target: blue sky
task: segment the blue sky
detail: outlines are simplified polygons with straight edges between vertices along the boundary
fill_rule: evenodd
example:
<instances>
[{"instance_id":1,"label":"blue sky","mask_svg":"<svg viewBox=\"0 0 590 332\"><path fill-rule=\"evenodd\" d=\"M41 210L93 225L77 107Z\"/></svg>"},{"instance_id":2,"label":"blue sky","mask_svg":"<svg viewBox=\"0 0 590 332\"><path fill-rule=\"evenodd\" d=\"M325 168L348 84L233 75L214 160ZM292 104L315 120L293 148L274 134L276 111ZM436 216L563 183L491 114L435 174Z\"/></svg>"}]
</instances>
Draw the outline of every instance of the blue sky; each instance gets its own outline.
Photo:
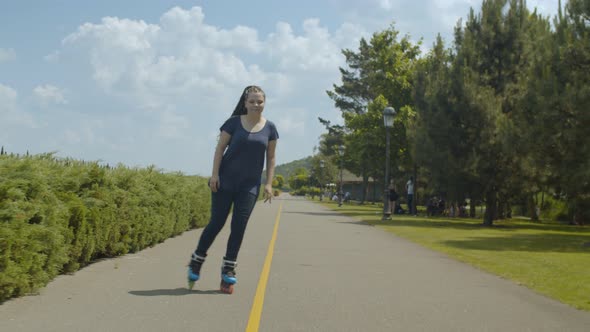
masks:
<instances>
[{"instance_id":1,"label":"blue sky","mask_svg":"<svg viewBox=\"0 0 590 332\"><path fill-rule=\"evenodd\" d=\"M357 49L359 40L394 23L397 30L415 40L423 39L423 48L427 50L439 32L450 44L454 25L458 19L466 17L470 7L479 8L480 0L363 0L325 0L288 2L253 0L244 2L221 0L214 1L130 0L77 1L69 0L20 0L0 2L0 142L9 152L33 154L56 151L58 156L143 167L152 164L167 171L181 171L187 174L209 175L219 126L230 115L244 86L254 84L262 86L268 96L264 116L276 123L281 137L277 149L277 163L282 164L311 155L324 129L318 122L318 116L341 124L340 113L324 92L340 82L338 67L346 66L340 51L344 48ZM557 0L528 0L528 6L552 17L557 11Z\"/></svg>"}]
</instances>

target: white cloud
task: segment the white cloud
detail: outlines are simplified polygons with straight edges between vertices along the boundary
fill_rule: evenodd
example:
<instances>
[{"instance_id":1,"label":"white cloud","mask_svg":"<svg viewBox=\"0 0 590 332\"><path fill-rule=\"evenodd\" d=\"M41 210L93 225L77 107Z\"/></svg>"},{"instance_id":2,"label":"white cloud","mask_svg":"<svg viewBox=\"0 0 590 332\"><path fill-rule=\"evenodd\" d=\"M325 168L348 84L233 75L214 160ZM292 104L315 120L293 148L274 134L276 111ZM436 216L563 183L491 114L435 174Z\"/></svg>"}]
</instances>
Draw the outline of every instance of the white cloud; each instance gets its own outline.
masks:
<instances>
[{"instance_id":1,"label":"white cloud","mask_svg":"<svg viewBox=\"0 0 590 332\"><path fill-rule=\"evenodd\" d=\"M33 93L40 103L41 105L46 106L52 104L61 104L63 105L68 103L64 96L66 90L64 90L52 85L46 84L47 85L38 86L33 89Z\"/></svg>"},{"instance_id":2,"label":"white cloud","mask_svg":"<svg viewBox=\"0 0 590 332\"><path fill-rule=\"evenodd\" d=\"M558 11L558 1L554 0L528 0L527 3L527 7L531 10L537 8L538 13L543 15L552 17L556 15ZM561 1L563 7L565 3L567 1Z\"/></svg>"},{"instance_id":3,"label":"white cloud","mask_svg":"<svg viewBox=\"0 0 590 332\"><path fill-rule=\"evenodd\" d=\"M393 7L392 1L390 0L379 0L379 4L381 9L387 10L391 10Z\"/></svg>"},{"instance_id":4,"label":"white cloud","mask_svg":"<svg viewBox=\"0 0 590 332\"><path fill-rule=\"evenodd\" d=\"M0 84L0 115L2 119L0 122L0 129L6 129L9 122L12 123L19 122L18 117L16 103L18 94L15 90L8 86Z\"/></svg>"},{"instance_id":5,"label":"white cloud","mask_svg":"<svg viewBox=\"0 0 590 332\"><path fill-rule=\"evenodd\" d=\"M284 115L274 121L276 125L279 130L279 135L281 136L285 135L302 136L305 134L305 119L301 115L305 114L304 110L298 109L288 109L283 112Z\"/></svg>"},{"instance_id":6,"label":"white cloud","mask_svg":"<svg viewBox=\"0 0 590 332\"><path fill-rule=\"evenodd\" d=\"M207 23L200 7L187 10L176 8L166 11L156 23L107 16L96 23L85 23L63 39L63 46L54 57L72 58L90 65L93 81L115 102L123 102L117 107L124 110L127 120L115 126L121 129L122 136L116 139L122 143L128 135L135 135L137 140L170 153L174 150L191 150L197 148L207 157L189 156L191 165L176 165L175 159L166 160L164 155L141 156L141 158L159 158L155 164L165 167L196 167L202 172L208 173L219 127L232 111L245 84L257 84L264 88L268 97L266 116L278 125L284 150L277 153L278 162L285 162L308 155L320 132L310 132L316 130L317 116L327 118L338 116L325 92L341 78L337 67L346 65L340 49L358 47L358 39L367 33L360 25L346 23L331 31L317 19L307 19L301 23L301 32L296 32L288 23L278 23L274 31L263 36L255 29L239 25L226 30ZM61 139L72 143L84 142L83 135L72 127ZM142 153L136 143L126 141L126 159Z\"/></svg>"},{"instance_id":7,"label":"white cloud","mask_svg":"<svg viewBox=\"0 0 590 332\"><path fill-rule=\"evenodd\" d=\"M43 57L45 61L49 62L50 63L55 63L59 60L60 56L60 52L58 51L53 51L53 52Z\"/></svg>"},{"instance_id":8,"label":"white cloud","mask_svg":"<svg viewBox=\"0 0 590 332\"><path fill-rule=\"evenodd\" d=\"M18 95L16 91L12 88L8 86L1 84L0 85L0 110L4 110L4 111L13 109L16 103L16 100Z\"/></svg>"},{"instance_id":9,"label":"white cloud","mask_svg":"<svg viewBox=\"0 0 590 332\"><path fill-rule=\"evenodd\" d=\"M0 63L5 62L11 61L16 59L16 53L14 49L10 48L11 49L6 49L0 48Z\"/></svg>"},{"instance_id":10,"label":"white cloud","mask_svg":"<svg viewBox=\"0 0 590 332\"><path fill-rule=\"evenodd\" d=\"M177 8L173 8L162 16L160 25L150 24L140 21L108 17L102 19L101 24L85 23L76 32L66 37L63 42L66 47L78 47L88 54L93 67L95 81L107 92L127 97L147 107L165 105L171 96L185 96L194 91L200 91L204 94L218 94L228 86L240 86L263 74L258 66L248 66L233 52L238 51L256 52L259 47L255 29L240 27L231 30L221 30L203 23L203 16L200 8L196 7L188 11Z\"/></svg>"},{"instance_id":11,"label":"white cloud","mask_svg":"<svg viewBox=\"0 0 590 332\"><path fill-rule=\"evenodd\" d=\"M31 116L20 109L18 105L18 94L16 90L6 85L0 84L0 115L2 119L0 122L0 132L3 131L14 130L22 126L29 128L32 128L36 126Z\"/></svg>"},{"instance_id":12,"label":"white cloud","mask_svg":"<svg viewBox=\"0 0 590 332\"><path fill-rule=\"evenodd\" d=\"M222 120L232 109L243 86L254 83L263 86L276 109L283 109L326 98L325 92L339 77L338 67L345 64L341 49L347 47L354 47L365 32L358 24L344 24L332 34L318 19L307 19L302 24L303 32L298 36L288 23L278 23L274 32L259 40L257 30L242 26L226 30L205 23L202 9L197 7L187 10L176 7L163 14L158 24L109 17L103 18L99 24L86 23L64 39L64 52L75 48L88 56L92 67L94 81L108 93L126 99L132 104L150 112L170 112L162 115L165 124L159 132L170 138L175 131L172 113L191 121L190 113L220 113L212 119ZM310 99L295 105L290 105L296 97ZM301 91L312 89L314 94L301 95ZM183 105L194 105L192 110L182 110ZM301 112L308 114L315 110L302 108Z\"/></svg>"},{"instance_id":13,"label":"white cloud","mask_svg":"<svg viewBox=\"0 0 590 332\"><path fill-rule=\"evenodd\" d=\"M76 125L68 124L64 129L62 134L57 138L66 144L73 145L81 144L102 145L107 143L106 139L98 134L97 131L102 129L102 121L85 119L78 118Z\"/></svg>"},{"instance_id":14,"label":"white cloud","mask_svg":"<svg viewBox=\"0 0 590 332\"><path fill-rule=\"evenodd\" d=\"M158 133L160 137L167 138L180 138L186 135L185 130L190 127L188 119L172 111L167 110L160 114L160 125Z\"/></svg>"},{"instance_id":15,"label":"white cloud","mask_svg":"<svg viewBox=\"0 0 590 332\"><path fill-rule=\"evenodd\" d=\"M340 47L340 49L358 49L359 42L362 37L370 36L370 33L362 26L357 24L349 23L343 23L334 34L334 43Z\"/></svg>"},{"instance_id":16,"label":"white cloud","mask_svg":"<svg viewBox=\"0 0 590 332\"><path fill-rule=\"evenodd\" d=\"M62 136L66 143L71 144L77 144L81 142L82 141L81 136L79 133L71 129L66 129L68 130L65 130Z\"/></svg>"},{"instance_id":17,"label":"white cloud","mask_svg":"<svg viewBox=\"0 0 590 332\"><path fill-rule=\"evenodd\" d=\"M253 52L257 52L261 50L262 46L258 40L257 31L251 28L239 25L231 30L224 30L204 23L205 15L200 7L194 7L188 10L177 7L171 9L162 16L160 20L160 24L166 40L176 43L185 41L189 47L193 44L199 44L207 48L222 49L226 48L235 49L243 49ZM169 33L174 31L174 34Z\"/></svg>"},{"instance_id":18,"label":"white cloud","mask_svg":"<svg viewBox=\"0 0 590 332\"><path fill-rule=\"evenodd\" d=\"M285 73L306 71L319 76L325 71L337 72L337 67L345 63L340 51L343 45L352 46L364 32L359 26L345 24L333 35L321 25L318 19L308 19L303 22L303 34L298 36L288 23L278 23L276 32L272 33L264 40L259 40L257 31L248 27L238 26L230 30L225 30L206 24L201 8L197 7L187 10L176 7L163 14L158 25L144 22L109 17L103 18L100 24L85 23L76 32L66 37L63 42L66 47L81 47L90 57L96 82L106 91L133 97L148 106L165 103L165 98L174 95L185 95L191 91L199 90L204 94L220 94L227 88L237 89L253 81L274 85L279 84L284 90L288 90L289 80ZM250 55L258 55L256 64L248 64L245 59Z\"/></svg>"},{"instance_id":19,"label":"white cloud","mask_svg":"<svg viewBox=\"0 0 590 332\"><path fill-rule=\"evenodd\" d=\"M303 24L304 35L300 36L295 35L290 25L282 22L277 24L277 32L272 34L269 38L267 47L267 51L271 58L278 63L281 70L290 71L333 71L336 66L344 64L344 59L340 51L340 47L335 42L329 31L325 28L321 27L318 19L306 19Z\"/></svg>"}]
</instances>

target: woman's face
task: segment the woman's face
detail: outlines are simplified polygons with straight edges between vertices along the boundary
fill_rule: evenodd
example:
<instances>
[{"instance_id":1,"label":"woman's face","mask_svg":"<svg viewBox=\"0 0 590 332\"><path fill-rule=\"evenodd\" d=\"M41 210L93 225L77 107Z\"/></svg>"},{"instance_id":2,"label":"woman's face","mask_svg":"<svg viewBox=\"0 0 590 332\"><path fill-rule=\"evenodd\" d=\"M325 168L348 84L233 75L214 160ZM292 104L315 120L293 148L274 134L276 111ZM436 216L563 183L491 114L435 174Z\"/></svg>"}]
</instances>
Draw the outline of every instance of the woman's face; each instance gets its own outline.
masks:
<instances>
[{"instance_id":1,"label":"woman's face","mask_svg":"<svg viewBox=\"0 0 590 332\"><path fill-rule=\"evenodd\" d=\"M265 98L263 94L259 92L253 92L248 94L245 104L245 106L248 112L260 113L262 112L264 108Z\"/></svg>"}]
</instances>

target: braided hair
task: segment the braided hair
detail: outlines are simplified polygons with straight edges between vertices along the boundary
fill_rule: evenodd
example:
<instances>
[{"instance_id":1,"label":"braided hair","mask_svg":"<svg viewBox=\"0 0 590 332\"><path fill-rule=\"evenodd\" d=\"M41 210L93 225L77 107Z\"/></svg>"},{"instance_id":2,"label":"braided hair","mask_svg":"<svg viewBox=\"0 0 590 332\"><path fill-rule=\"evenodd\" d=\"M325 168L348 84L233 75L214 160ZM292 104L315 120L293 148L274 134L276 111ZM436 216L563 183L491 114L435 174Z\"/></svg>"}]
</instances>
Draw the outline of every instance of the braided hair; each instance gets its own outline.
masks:
<instances>
[{"instance_id":1,"label":"braided hair","mask_svg":"<svg viewBox=\"0 0 590 332\"><path fill-rule=\"evenodd\" d=\"M247 110L245 106L245 103L250 93L261 93L264 97L265 99L265 94L263 90L258 86L254 85L250 85L245 88L232 114L232 116L243 115L247 114Z\"/></svg>"}]
</instances>

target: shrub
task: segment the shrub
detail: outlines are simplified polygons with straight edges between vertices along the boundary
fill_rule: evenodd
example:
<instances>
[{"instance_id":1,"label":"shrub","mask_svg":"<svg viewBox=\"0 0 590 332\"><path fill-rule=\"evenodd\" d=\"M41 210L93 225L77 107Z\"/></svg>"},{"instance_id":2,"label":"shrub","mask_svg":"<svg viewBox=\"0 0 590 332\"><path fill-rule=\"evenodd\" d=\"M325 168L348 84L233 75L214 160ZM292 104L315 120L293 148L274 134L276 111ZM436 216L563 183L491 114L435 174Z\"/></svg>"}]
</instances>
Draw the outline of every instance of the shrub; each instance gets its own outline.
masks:
<instances>
[{"instance_id":1,"label":"shrub","mask_svg":"<svg viewBox=\"0 0 590 332\"><path fill-rule=\"evenodd\" d=\"M45 285L60 273L73 272L98 258L115 256L144 249L192 228L203 226L208 222L210 193L204 178L174 173L163 173L154 167L130 169L122 165L112 168L97 163L54 158L51 154L30 157L0 155L0 272L0 302L10 298L32 292Z\"/></svg>"}]
</instances>

